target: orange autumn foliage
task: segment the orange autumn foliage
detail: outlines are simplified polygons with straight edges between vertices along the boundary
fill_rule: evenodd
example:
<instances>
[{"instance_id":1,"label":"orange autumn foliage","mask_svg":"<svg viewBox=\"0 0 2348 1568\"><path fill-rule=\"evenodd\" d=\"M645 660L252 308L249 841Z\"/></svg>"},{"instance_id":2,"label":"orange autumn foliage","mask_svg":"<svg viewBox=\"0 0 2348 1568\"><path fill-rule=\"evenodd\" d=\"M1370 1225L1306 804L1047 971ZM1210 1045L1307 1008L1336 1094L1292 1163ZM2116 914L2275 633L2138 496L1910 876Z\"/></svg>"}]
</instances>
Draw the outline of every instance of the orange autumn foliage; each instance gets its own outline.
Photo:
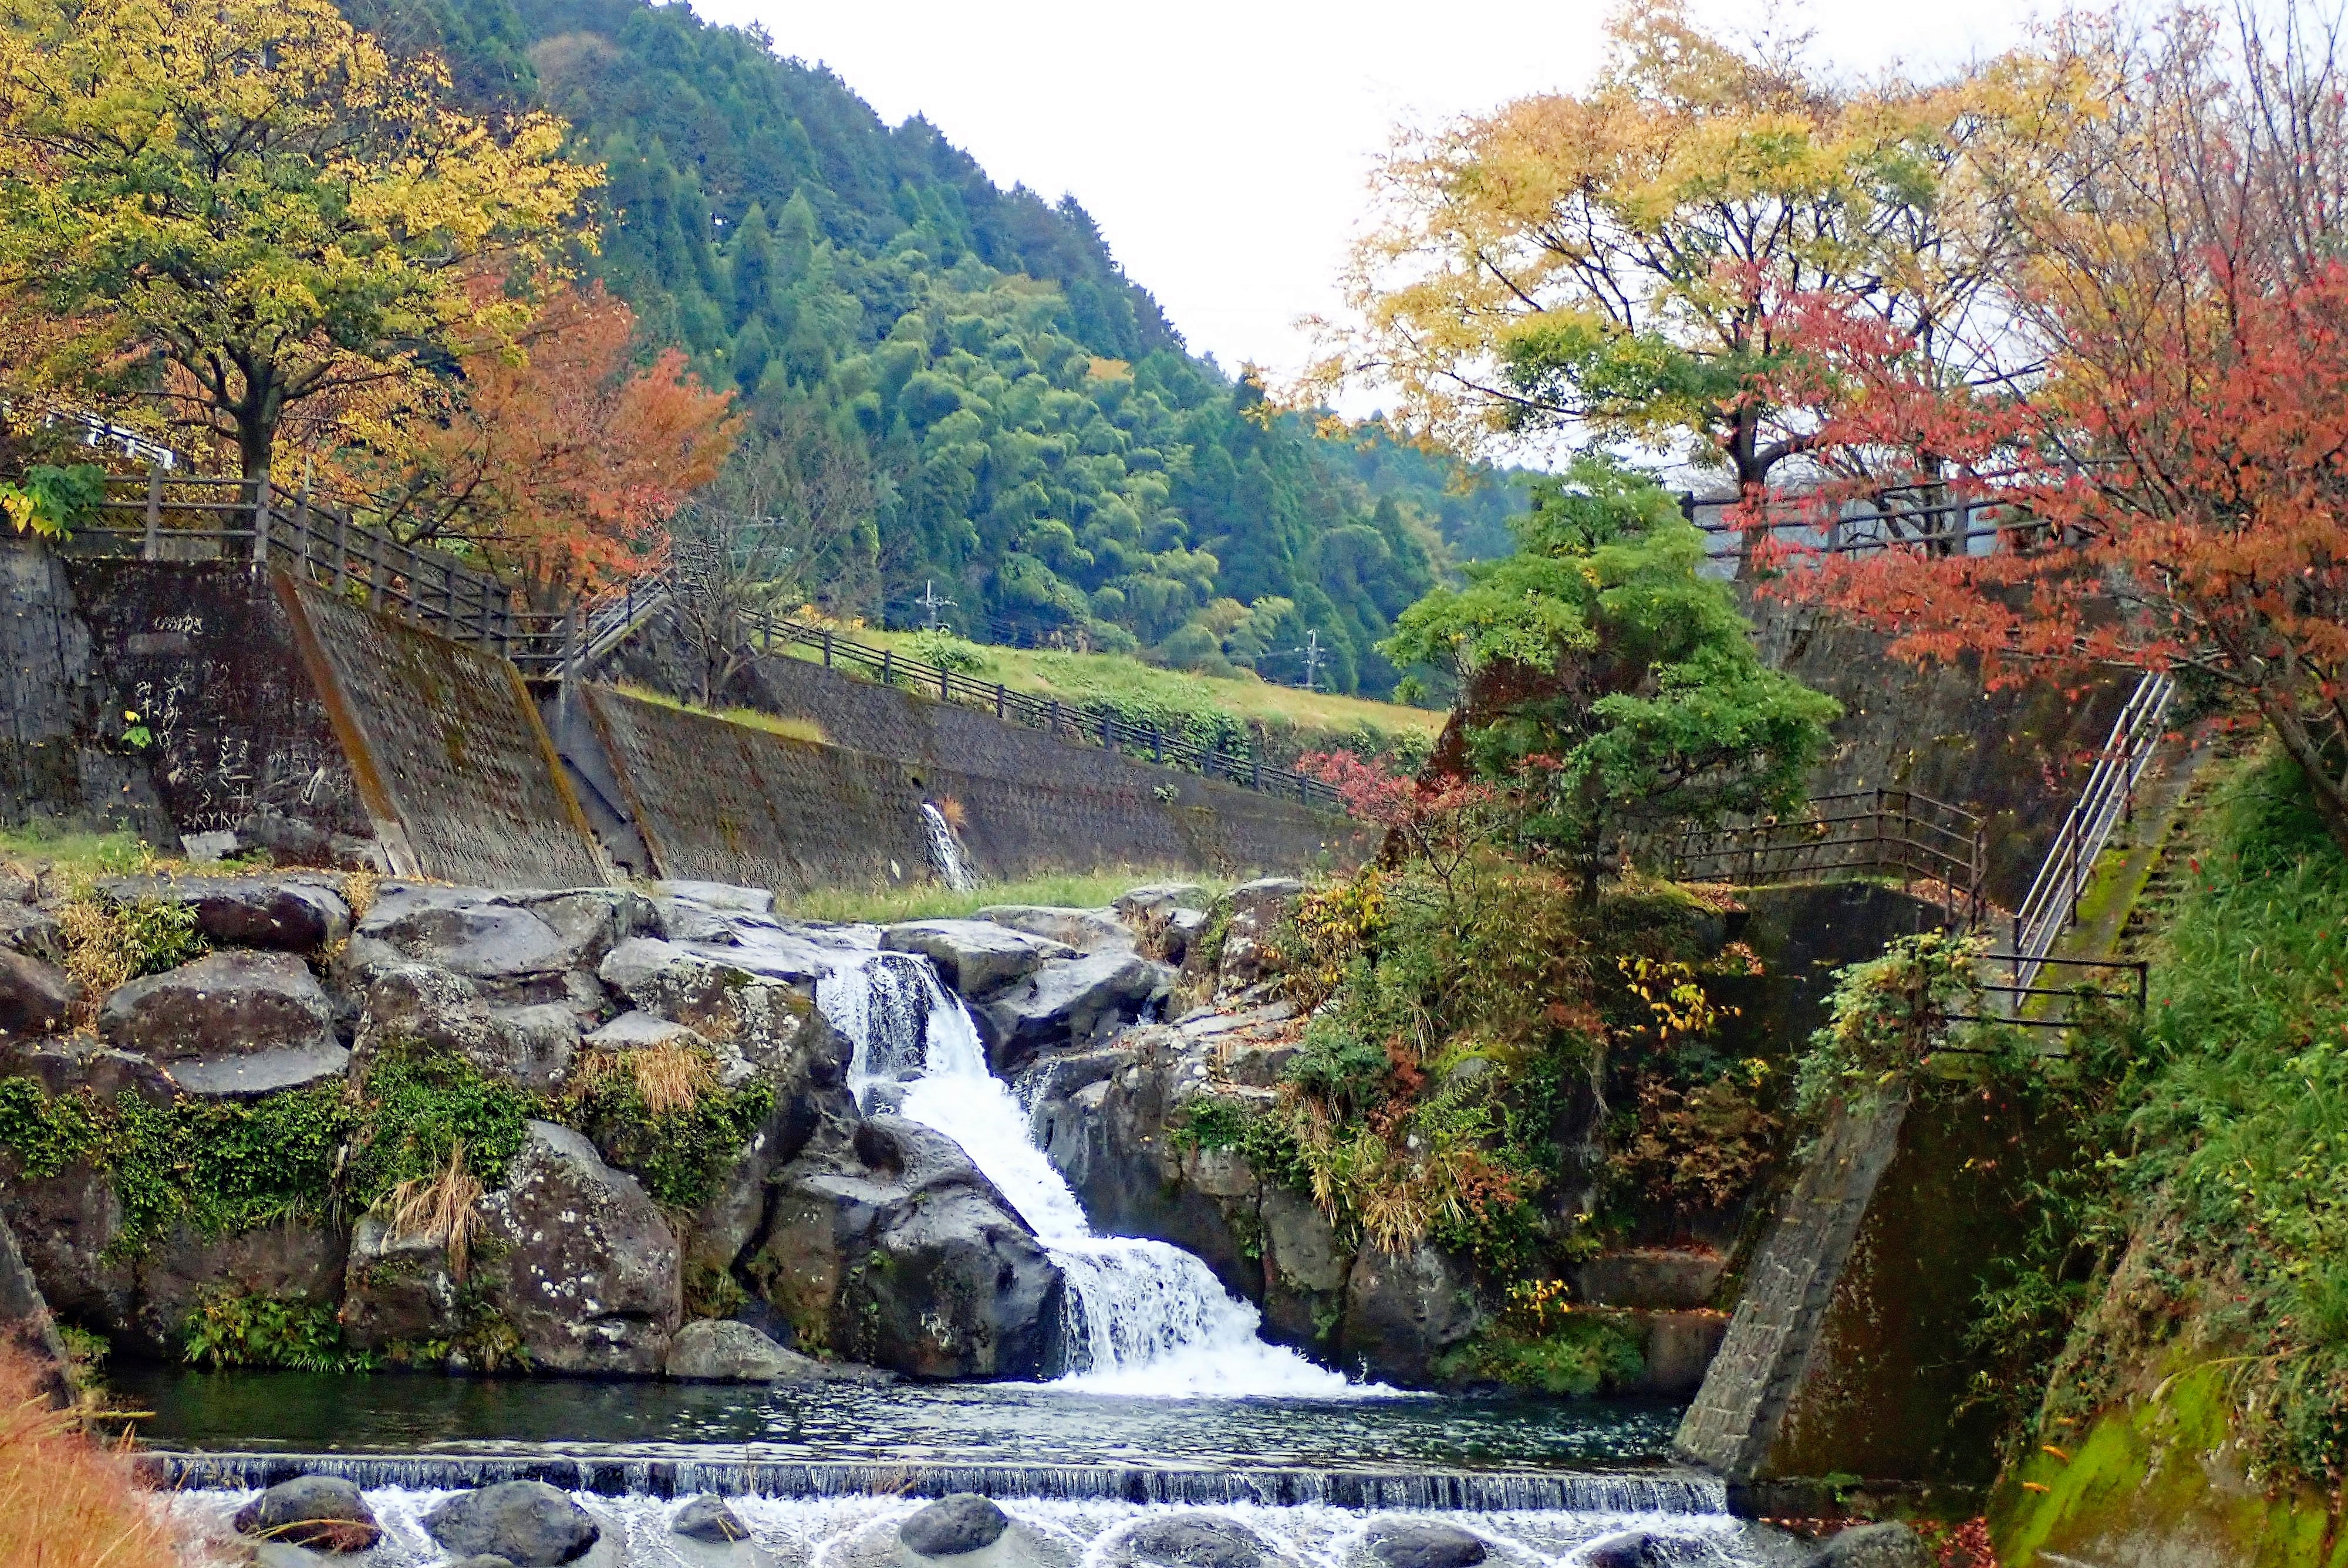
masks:
<instances>
[{"instance_id":1,"label":"orange autumn foliage","mask_svg":"<svg viewBox=\"0 0 2348 1568\"><path fill-rule=\"evenodd\" d=\"M373 448L392 459L345 460L347 477L373 494L394 527L410 538L462 538L505 573L546 584L586 589L642 572L663 559L664 523L684 497L713 478L731 449L738 425L730 393L712 393L687 370L682 351L664 348L642 366L633 358L636 323L633 312L597 285L554 292L512 352L490 345L462 356L459 376L439 405L420 417L412 406L386 411L369 420Z\"/></svg>"},{"instance_id":2,"label":"orange autumn foliage","mask_svg":"<svg viewBox=\"0 0 2348 1568\"><path fill-rule=\"evenodd\" d=\"M15 1343L0 1344L0 1561L14 1568L178 1568L181 1532L135 1478L125 1453L95 1443L78 1430L73 1414L54 1409L41 1394L39 1368Z\"/></svg>"},{"instance_id":3,"label":"orange autumn foliage","mask_svg":"<svg viewBox=\"0 0 2348 1568\"><path fill-rule=\"evenodd\" d=\"M2006 296L2023 369L1991 385L1941 385L1922 375L1898 334L1822 307L1799 327L1807 374L1833 394L1821 457L1851 476L1788 509L1814 516L1901 485L1931 485L1937 503L1977 503L1973 526L2006 528L1993 554L1914 547L1828 558L1781 548L1776 589L1827 604L1893 635L1895 652L1927 661L1977 654L1991 682L2081 676L2101 666L2188 672L2255 712L2307 774L2332 835L2348 848L2348 161L2337 155L2348 132L2348 76L2332 59L2271 49L2250 29L2234 45L2192 11L2178 11L2159 32L2108 31L2042 65L2091 87L2066 135L2043 162L1998 171L2004 202L2032 259Z\"/></svg>"}]
</instances>

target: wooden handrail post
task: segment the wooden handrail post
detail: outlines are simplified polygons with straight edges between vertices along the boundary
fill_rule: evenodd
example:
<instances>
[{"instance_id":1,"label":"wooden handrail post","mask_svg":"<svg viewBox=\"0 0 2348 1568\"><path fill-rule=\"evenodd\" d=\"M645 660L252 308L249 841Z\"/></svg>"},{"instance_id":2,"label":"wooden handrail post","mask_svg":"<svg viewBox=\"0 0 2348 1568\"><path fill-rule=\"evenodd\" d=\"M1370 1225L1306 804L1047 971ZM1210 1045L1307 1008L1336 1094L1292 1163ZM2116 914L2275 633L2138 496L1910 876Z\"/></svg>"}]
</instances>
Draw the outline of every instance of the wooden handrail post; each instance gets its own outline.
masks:
<instances>
[{"instance_id":1,"label":"wooden handrail post","mask_svg":"<svg viewBox=\"0 0 2348 1568\"><path fill-rule=\"evenodd\" d=\"M142 560L152 561L160 559L160 507L163 482L163 472L160 463L150 466L145 508L145 528L141 555Z\"/></svg>"},{"instance_id":2,"label":"wooden handrail post","mask_svg":"<svg viewBox=\"0 0 2348 1568\"><path fill-rule=\"evenodd\" d=\"M265 477L254 483L252 510L252 571L257 577L265 569L269 538L269 510L268 495L269 482Z\"/></svg>"},{"instance_id":3,"label":"wooden handrail post","mask_svg":"<svg viewBox=\"0 0 2348 1568\"><path fill-rule=\"evenodd\" d=\"M304 482L297 502L294 522L296 551L304 581L310 579L312 560L311 518L312 471L305 463Z\"/></svg>"}]
</instances>

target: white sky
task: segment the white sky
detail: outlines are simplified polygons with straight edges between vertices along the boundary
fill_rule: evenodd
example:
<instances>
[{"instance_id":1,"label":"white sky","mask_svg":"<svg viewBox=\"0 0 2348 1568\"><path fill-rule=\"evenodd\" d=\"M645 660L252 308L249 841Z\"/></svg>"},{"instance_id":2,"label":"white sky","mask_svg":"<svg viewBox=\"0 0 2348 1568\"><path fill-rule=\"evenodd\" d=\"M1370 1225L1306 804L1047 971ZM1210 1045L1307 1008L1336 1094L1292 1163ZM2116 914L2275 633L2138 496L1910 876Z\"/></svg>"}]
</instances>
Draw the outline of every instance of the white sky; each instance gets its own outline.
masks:
<instances>
[{"instance_id":1,"label":"white sky","mask_svg":"<svg viewBox=\"0 0 2348 1568\"><path fill-rule=\"evenodd\" d=\"M827 64L892 124L922 112L1004 186L1023 182L1050 199L1072 191L1097 220L1129 276L1154 292L1194 350L1286 373L1300 365L1307 347L1295 319L1336 309L1334 281L1349 239L1366 213L1365 175L1398 122L1430 124L1529 93L1585 84L1601 50L1604 0L1273 0L1138 4L1130 0L870 0L813 5L783 0L692 0L698 15L725 24L765 23L781 53ZM1815 29L1819 56L1844 70L1869 75L1895 61L1920 71L1993 53L2015 40L2035 7L2026 0L1972 0L1963 6L1866 0L1808 0L1783 9L1789 26ZM1696 14L1750 29L1764 6L1693 0Z\"/></svg>"}]
</instances>

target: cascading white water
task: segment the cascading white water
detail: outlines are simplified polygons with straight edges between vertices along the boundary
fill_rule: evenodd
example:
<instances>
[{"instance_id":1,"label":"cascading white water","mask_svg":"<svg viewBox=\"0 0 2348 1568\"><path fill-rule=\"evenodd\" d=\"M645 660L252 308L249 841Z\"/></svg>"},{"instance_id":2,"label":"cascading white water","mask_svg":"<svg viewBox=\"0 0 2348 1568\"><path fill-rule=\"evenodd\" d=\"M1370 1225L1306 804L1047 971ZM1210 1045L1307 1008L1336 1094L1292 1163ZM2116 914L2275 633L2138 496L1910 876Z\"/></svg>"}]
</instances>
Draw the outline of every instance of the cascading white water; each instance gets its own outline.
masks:
<instances>
[{"instance_id":1,"label":"cascading white water","mask_svg":"<svg viewBox=\"0 0 2348 1568\"><path fill-rule=\"evenodd\" d=\"M1388 1389L1358 1386L1258 1337L1258 1310L1227 1292L1201 1259L1162 1241L1096 1235L1072 1190L1034 1139L1029 1119L1005 1084L990 1073L973 1020L923 957L896 952L850 953L819 982L818 1006L855 1043L850 1080L861 1105L883 1104L953 1139L1031 1225L1066 1281L1068 1333L1074 1366L1059 1386L1102 1394L1351 1397Z\"/></svg>"},{"instance_id":2,"label":"cascading white water","mask_svg":"<svg viewBox=\"0 0 2348 1568\"><path fill-rule=\"evenodd\" d=\"M976 889L979 882L956 833L941 808L926 800L921 805L929 857L940 879L954 891L966 892Z\"/></svg>"}]
</instances>

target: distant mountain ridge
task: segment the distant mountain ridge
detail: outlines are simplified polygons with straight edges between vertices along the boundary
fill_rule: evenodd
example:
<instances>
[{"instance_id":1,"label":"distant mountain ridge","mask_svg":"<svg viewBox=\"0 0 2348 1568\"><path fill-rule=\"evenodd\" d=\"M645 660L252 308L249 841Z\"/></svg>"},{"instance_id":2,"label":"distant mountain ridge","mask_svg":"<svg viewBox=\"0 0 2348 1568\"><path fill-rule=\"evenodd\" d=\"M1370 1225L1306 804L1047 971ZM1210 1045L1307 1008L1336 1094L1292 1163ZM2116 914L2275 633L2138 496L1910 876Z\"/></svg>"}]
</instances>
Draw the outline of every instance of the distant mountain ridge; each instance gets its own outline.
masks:
<instances>
[{"instance_id":1,"label":"distant mountain ridge","mask_svg":"<svg viewBox=\"0 0 2348 1568\"><path fill-rule=\"evenodd\" d=\"M1179 667L1251 667L1272 679L1298 682L1305 645L1318 644L1323 685L1383 696L1400 676L1373 646L1454 559L1505 552L1508 518L1525 506L1521 477L1459 467L1373 432L1327 440L1292 415L1265 416L1257 389L1189 353L1153 295L1126 275L1080 203L996 186L976 161L919 117L891 128L830 71L780 56L763 32L705 26L685 5L594 0L341 0L349 16L397 51L438 50L469 99L546 107L571 120L582 154L607 164L601 252L588 267L636 310L650 340L684 345L706 380L740 388L752 418L722 494L757 495L760 465L804 463L812 441L870 477L873 519L828 569L845 608L903 625L928 588L954 601L944 618L979 638L1145 650Z\"/></svg>"}]
</instances>

